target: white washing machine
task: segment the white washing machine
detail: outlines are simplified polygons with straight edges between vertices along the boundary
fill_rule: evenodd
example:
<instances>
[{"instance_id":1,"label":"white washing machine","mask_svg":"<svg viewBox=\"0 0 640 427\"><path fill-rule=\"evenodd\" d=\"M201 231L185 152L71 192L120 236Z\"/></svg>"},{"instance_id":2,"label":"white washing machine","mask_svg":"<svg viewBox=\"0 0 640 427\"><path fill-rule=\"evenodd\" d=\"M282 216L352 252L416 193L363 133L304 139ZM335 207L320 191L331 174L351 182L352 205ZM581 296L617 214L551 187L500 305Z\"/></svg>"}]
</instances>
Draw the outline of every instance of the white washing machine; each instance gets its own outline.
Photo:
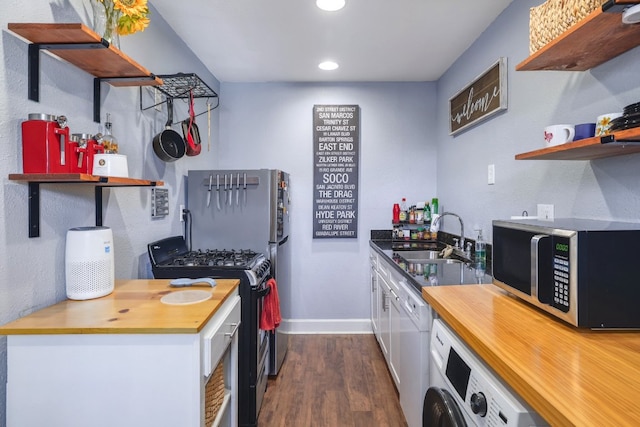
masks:
<instances>
[{"instance_id":1,"label":"white washing machine","mask_svg":"<svg viewBox=\"0 0 640 427\"><path fill-rule=\"evenodd\" d=\"M433 321L431 334L430 387L425 395L423 409L423 427L439 426L444 427L470 427L501 426L514 427L549 426L524 401L517 396L491 371L489 367L470 350L439 318Z\"/></svg>"}]
</instances>

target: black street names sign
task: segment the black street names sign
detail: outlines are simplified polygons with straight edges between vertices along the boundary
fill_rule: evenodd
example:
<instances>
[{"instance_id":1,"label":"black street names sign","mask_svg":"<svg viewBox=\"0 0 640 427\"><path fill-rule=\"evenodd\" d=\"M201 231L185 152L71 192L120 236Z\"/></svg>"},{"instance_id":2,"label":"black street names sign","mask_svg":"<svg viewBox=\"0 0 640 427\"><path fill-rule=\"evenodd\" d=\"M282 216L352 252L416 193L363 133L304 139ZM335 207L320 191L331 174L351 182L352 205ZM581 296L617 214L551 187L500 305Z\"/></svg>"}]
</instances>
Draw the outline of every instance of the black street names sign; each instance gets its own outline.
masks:
<instances>
[{"instance_id":1,"label":"black street names sign","mask_svg":"<svg viewBox=\"0 0 640 427\"><path fill-rule=\"evenodd\" d=\"M313 111L314 171L313 238L357 238L358 185L359 148L360 132L359 105L314 105Z\"/></svg>"}]
</instances>

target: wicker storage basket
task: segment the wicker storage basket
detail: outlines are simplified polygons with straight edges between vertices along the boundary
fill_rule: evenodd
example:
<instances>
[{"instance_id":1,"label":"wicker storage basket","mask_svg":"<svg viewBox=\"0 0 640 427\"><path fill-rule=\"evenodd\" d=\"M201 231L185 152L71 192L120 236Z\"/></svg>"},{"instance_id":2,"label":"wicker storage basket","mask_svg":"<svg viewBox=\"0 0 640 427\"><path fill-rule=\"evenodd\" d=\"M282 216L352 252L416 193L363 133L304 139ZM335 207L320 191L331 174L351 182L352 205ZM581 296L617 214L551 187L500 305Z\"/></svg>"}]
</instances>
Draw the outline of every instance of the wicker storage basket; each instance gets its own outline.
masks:
<instances>
[{"instance_id":1,"label":"wicker storage basket","mask_svg":"<svg viewBox=\"0 0 640 427\"><path fill-rule=\"evenodd\" d=\"M223 402L225 392L224 379L223 360L218 365L209 379L205 387L205 426L211 426L216 417L219 410Z\"/></svg>"},{"instance_id":2,"label":"wicker storage basket","mask_svg":"<svg viewBox=\"0 0 640 427\"><path fill-rule=\"evenodd\" d=\"M530 53L532 54L563 33L571 27L603 4L607 0L548 0L539 6L530 9Z\"/></svg>"}]
</instances>

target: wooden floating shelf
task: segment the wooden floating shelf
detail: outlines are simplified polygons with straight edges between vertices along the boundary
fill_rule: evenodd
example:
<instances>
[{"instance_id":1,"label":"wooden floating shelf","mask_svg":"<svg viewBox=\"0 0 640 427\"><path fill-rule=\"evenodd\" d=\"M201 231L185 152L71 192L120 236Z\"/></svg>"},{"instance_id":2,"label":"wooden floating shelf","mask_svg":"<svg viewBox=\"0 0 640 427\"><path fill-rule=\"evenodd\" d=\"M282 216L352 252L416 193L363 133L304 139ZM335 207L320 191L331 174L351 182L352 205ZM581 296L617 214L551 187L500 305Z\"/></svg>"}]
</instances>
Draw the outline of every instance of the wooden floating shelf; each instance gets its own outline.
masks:
<instances>
[{"instance_id":1,"label":"wooden floating shelf","mask_svg":"<svg viewBox=\"0 0 640 427\"><path fill-rule=\"evenodd\" d=\"M95 77L106 80L110 85L116 86L162 85L162 80L137 63L118 49L110 45L104 46L93 46L102 44L102 38L96 33L81 23L58 24L36 23L8 23L8 29L32 43L42 45L68 45L48 48L51 53L85 71ZM87 48L68 48L73 46L87 44ZM110 81L109 78L124 78L128 79Z\"/></svg>"},{"instance_id":2,"label":"wooden floating shelf","mask_svg":"<svg viewBox=\"0 0 640 427\"><path fill-rule=\"evenodd\" d=\"M640 24L622 24L621 13L625 8L639 3L639 0L611 0L593 12L516 66L517 71L545 70L582 71L588 70L640 45Z\"/></svg>"},{"instance_id":3,"label":"wooden floating shelf","mask_svg":"<svg viewBox=\"0 0 640 427\"><path fill-rule=\"evenodd\" d=\"M101 82L106 82L115 87L148 86L157 86L162 85L162 80L134 61L126 55L103 39L96 33L81 23L58 24L44 23L9 23L7 29L30 42L28 49L28 99L39 102L40 71L40 51L45 50L94 76L93 122L100 123Z\"/></svg>"},{"instance_id":4,"label":"wooden floating shelf","mask_svg":"<svg viewBox=\"0 0 640 427\"><path fill-rule=\"evenodd\" d=\"M92 184L98 186L108 186L112 187L123 186L160 186L164 185L163 181L153 181L133 178L117 177L108 177L76 173L71 173L67 174L9 174L9 180L42 183L83 183Z\"/></svg>"},{"instance_id":5,"label":"wooden floating shelf","mask_svg":"<svg viewBox=\"0 0 640 427\"><path fill-rule=\"evenodd\" d=\"M515 156L515 160L592 160L596 159L636 153L640 153L640 127L616 132L608 136L602 137L593 137L567 143L560 145L519 154Z\"/></svg>"}]
</instances>

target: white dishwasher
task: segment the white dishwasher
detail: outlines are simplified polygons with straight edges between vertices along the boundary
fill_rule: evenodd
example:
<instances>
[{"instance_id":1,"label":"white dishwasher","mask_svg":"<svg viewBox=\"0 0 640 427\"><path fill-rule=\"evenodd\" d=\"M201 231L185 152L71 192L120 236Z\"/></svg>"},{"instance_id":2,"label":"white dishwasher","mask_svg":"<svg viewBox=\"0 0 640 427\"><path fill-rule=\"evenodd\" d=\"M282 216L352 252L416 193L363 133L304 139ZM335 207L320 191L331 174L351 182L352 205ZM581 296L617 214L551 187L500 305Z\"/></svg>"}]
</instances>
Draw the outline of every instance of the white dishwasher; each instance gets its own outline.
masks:
<instances>
[{"instance_id":1,"label":"white dishwasher","mask_svg":"<svg viewBox=\"0 0 640 427\"><path fill-rule=\"evenodd\" d=\"M404 278L400 282L401 299L400 342L401 347L400 358L401 362L399 367L400 382L399 387L400 403L409 427L422 427L423 398L429 386L430 331L432 323L432 309L417 293Z\"/></svg>"}]
</instances>

